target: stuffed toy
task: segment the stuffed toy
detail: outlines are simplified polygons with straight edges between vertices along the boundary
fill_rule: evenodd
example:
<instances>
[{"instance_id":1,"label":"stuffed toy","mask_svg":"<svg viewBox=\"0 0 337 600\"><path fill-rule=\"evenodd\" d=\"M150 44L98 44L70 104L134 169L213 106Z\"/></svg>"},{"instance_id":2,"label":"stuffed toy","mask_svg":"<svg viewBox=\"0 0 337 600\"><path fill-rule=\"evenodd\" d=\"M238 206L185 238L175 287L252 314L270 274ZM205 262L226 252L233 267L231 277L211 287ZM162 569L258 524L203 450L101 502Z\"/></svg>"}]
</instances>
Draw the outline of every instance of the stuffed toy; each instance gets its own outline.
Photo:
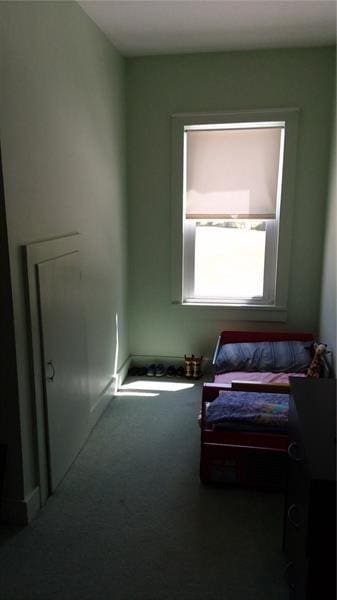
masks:
<instances>
[{"instance_id":1,"label":"stuffed toy","mask_svg":"<svg viewBox=\"0 0 337 600\"><path fill-rule=\"evenodd\" d=\"M315 352L310 365L308 368L306 373L307 377L316 378L320 378L323 364L322 360L324 355L326 351L326 344L320 344L315 343L314 348Z\"/></svg>"}]
</instances>

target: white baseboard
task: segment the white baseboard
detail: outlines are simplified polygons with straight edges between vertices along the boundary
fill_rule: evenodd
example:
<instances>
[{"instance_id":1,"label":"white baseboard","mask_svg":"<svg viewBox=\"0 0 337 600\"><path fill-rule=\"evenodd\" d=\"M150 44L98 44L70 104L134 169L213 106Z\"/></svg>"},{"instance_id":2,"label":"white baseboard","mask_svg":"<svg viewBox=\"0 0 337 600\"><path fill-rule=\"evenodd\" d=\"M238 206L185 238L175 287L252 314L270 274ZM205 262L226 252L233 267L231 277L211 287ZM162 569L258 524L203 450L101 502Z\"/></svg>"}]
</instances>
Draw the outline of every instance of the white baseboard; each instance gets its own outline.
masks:
<instances>
[{"instance_id":1,"label":"white baseboard","mask_svg":"<svg viewBox=\"0 0 337 600\"><path fill-rule=\"evenodd\" d=\"M113 376L109 381L97 398L90 410L91 414L91 418L94 423L99 417L100 413L104 410L106 406L114 395L116 390L116 376Z\"/></svg>"},{"instance_id":2,"label":"white baseboard","mask_svg":"<svg viewBox=\"0 0 337 600\"><path fill-rule=\"evenodd\" d=\"M127 375L129 369L132 362L132 358L130 354L129 356L120 367L118 370L116 378L116 392L122 384Z\"/></svg>"},{"instance_id":3,"label":"white baseboard","mask_svg":"<svg viewBox=\"0 0 337 600\"><path fill-rule=\"evenodd\" d=\"M129 356L120 367L115 375L111 377L110 381L108 383L99 395L91 409L91 418L93 425L95 424L107 406L114 396L126 377L130 366L131 361L131 357Z\"/></svg>"},{"instance_id":4,"label":"white baseboard","mask_svg":"<svg viewBox=\"0 0 337 600\"><path fill-rule=\"evenodd\" d=\"M40 488L37 487L23 499L13 499L4 497L1 502L1 521L11 525L16 525L23 526L28 524L37 514L41 507L40 494Z\"/></svg>"}]
</instances>

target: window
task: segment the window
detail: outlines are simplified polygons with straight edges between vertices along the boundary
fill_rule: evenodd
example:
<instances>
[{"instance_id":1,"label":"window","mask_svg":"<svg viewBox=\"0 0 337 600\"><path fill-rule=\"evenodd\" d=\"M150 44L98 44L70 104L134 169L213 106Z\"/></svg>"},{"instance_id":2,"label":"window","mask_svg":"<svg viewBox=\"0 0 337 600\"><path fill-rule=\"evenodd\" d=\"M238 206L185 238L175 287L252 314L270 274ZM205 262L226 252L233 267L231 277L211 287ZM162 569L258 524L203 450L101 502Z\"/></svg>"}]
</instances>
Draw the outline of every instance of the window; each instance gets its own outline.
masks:
<instances>
[{"instance_id":1,"label":"window","mask_svg":"<svg viewBox=\"0 0 337 600\"><path fill-rule=\"evenodd\" d=\"M236 123L214 125L188 125L184 127L184 196L183 232L184 240L183 257L183 300L188 303L193 301L238 303L273 304L275 296L276 251L278 232L278 215L282 173L284 138L284 122L265 123Z\"/></svg>"},{"instance_id":2,"label":"window","mask_svg":"<svg viewBox=\"0 0 337 600\"><path fill-rule=\"evenodd\" d=\"M178 115L173 117L173 138L172 235L176 248L173 253L173 286L176 302L185 305L285 309L289 260L292 178L294 172L296 109L276 110L259 113L236 113L208 115Z\"/></svg>"}]
</instances>

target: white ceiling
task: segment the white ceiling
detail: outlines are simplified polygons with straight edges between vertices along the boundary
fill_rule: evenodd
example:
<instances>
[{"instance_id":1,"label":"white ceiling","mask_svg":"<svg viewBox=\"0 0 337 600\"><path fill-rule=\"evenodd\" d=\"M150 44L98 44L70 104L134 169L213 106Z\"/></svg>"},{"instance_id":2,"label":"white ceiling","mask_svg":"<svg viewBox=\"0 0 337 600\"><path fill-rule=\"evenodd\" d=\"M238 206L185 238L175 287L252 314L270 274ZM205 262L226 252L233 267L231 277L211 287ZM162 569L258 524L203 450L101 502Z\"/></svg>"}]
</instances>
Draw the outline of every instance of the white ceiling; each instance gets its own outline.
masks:
<instances>
[{"instance_id":1,"label":"white ceiling","mask_svg":"<svg viewBox=\"0 0 337 600\"><path fill-rule=\"evenodd\" d=\"M336 0L224 0L220 1L206 0L135 0L82 0L78 3L112 42L122 55L129 56L233 50L267 48L318 46L336 44Z\"/></svg>"}]
</instances>

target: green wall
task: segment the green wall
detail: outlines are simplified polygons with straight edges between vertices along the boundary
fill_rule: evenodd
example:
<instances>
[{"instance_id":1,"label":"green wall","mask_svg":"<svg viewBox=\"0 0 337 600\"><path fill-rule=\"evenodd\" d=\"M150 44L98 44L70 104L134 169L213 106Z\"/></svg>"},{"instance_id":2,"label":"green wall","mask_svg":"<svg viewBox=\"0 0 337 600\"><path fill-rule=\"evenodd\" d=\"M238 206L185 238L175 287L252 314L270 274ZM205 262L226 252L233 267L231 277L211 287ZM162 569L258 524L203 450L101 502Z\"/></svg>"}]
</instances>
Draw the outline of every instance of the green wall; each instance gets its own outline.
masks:
<instances>
[{"instance_id":1,"label":"green wall","mask_svg":"<svg viewBox=\"0 0 337 600\"><path fill-rule=\"evenodd\" d=\"M5 496L19 502L28 498L38 482L36 470L34 404L31 393L29 333L26 314L21 246L26 243L64 235L76 231L81 232L82 242L83 288L88 354L88 368L92 426L113 391L108 387L114 374L117 342L116 313L119 319L117 368L121 366L129 355L126 311L127 247L125 152L125 106L124 61L76 2L0 2L1 46L0 126L10 264L13 293L15 336L18 371L19 398L1 396L9 422L18 400L20 417L14 420L14 430L0 431L9 440L9 449ZM13 435L18 432L22 443L22 456L15 455L16 442Z\"/></svg>"},{"instance_id":2,"label":"green wall","mask_svg":"<svg viewBox=\"0 0 337 600\"><path fill-rule=\"evenodd\" d=\"M130 352L135 355L181 356L191 352L211 355L218 332L223 329L303 329L318 333L322 255L331 128L331 100L334 87L334 48L315 48L311 49L299 49L136 58L127 59L127 134L129 221L129 278ZM287 321L283 323L257 322L238 319L232 321L224 309L204 309L171 305L170 274L171 243L170 220L170 178L171 174L170 139L170 116L175 112L216 111L232 109L261 109L275 107L300 107L299 138L296 177L296 199L292 237L292 260L290 276Z\"/></svg>"}]
</instances>

